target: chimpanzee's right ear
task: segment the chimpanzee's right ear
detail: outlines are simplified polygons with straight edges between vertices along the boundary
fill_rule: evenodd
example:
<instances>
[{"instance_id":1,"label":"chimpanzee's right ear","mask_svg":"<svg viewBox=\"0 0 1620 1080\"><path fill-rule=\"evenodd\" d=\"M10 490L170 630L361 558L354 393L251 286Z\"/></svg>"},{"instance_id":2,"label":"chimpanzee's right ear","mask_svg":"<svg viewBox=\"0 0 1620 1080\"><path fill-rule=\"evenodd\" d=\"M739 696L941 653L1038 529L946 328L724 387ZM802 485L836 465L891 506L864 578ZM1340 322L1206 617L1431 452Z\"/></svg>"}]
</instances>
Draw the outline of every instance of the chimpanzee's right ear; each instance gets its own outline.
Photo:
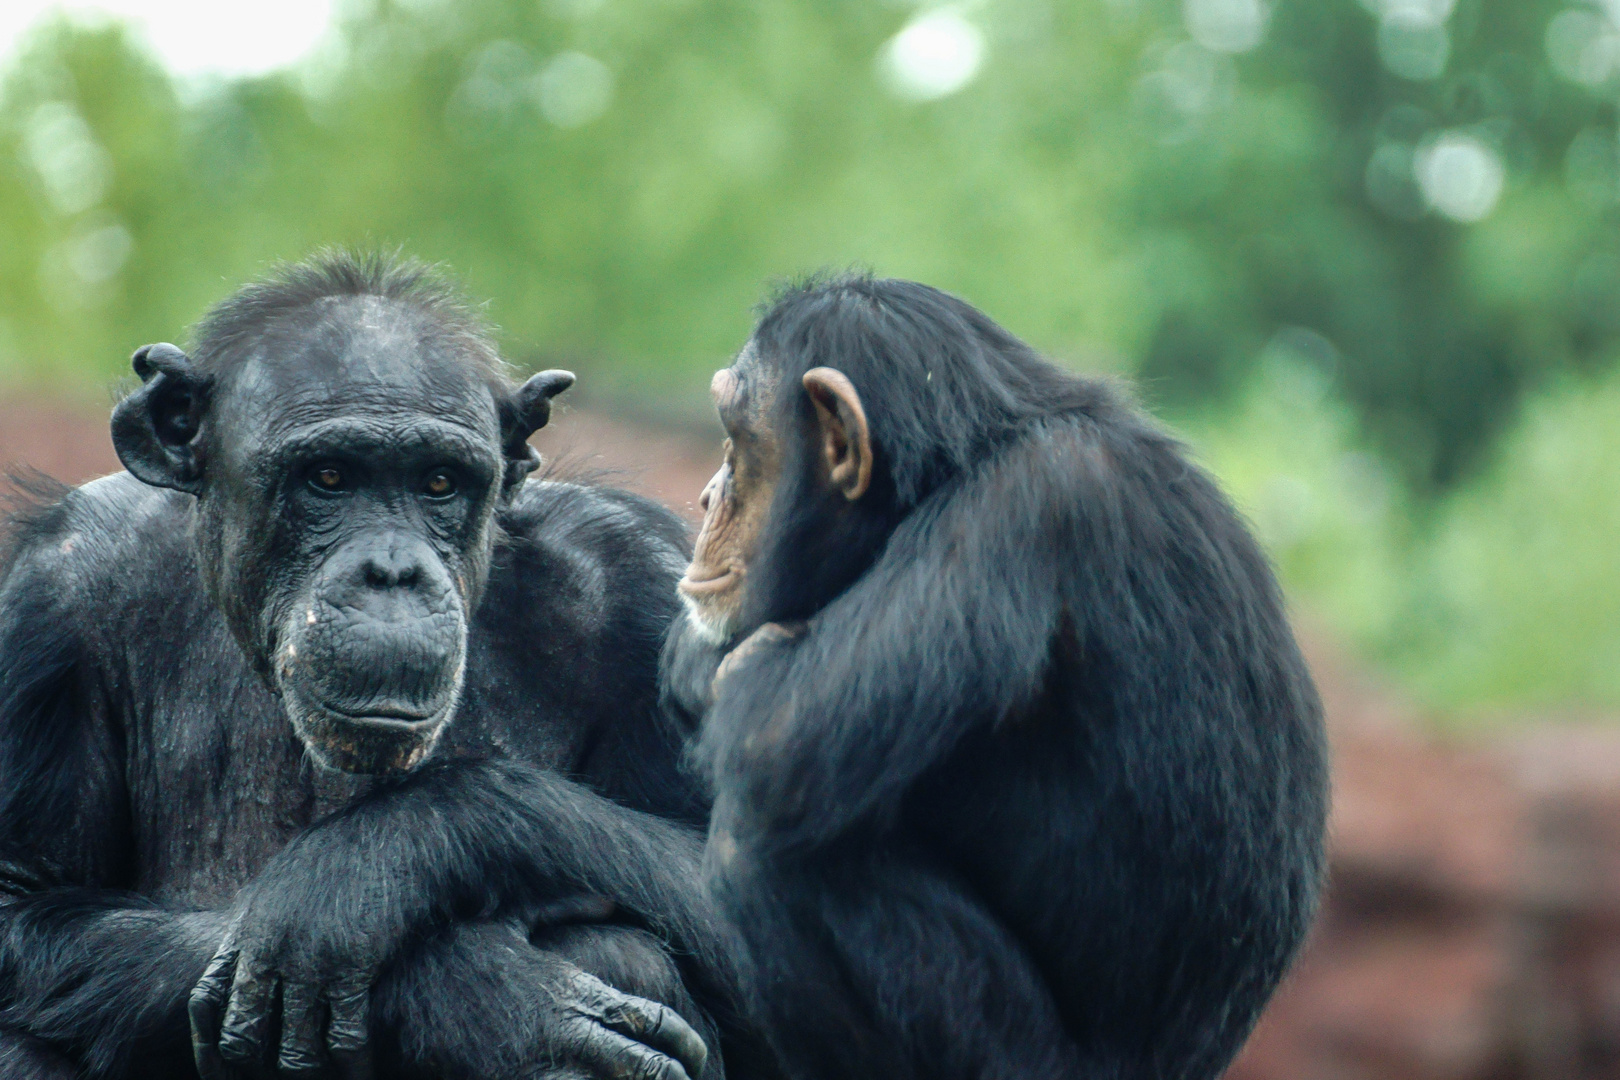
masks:
<instances>
[{"instance_id":1,"label":"chimpanzee's right ear","mask_svg":"<svg viewBox=\"0 0 1620 1080\"><path fill-rule=\"evenodd\" d=\"M143 346L132 355L132 366L144 385L120 403L113 412L111 424L114 449L129 472L147 484L198 494L202 491L203 465L198 440L212 380L196 371L188 357L173 344L162 343Z\"/></svg>"},{"instance_id":2,"label":"chimpanzee's right ear","mask_svg":"<svg viewBox=\"0 0 1620 1080\"><path fill-rule=\"evenodd\" d=\"M501 406L502 439L506 462L503 481L503 497L510 498L540 463L539 454L526 444L530 436L550 421L552 398L570 388L575 382L574 373L553 368L534 375L512 393L511 398Z\"/></svg>"}]
</instances>

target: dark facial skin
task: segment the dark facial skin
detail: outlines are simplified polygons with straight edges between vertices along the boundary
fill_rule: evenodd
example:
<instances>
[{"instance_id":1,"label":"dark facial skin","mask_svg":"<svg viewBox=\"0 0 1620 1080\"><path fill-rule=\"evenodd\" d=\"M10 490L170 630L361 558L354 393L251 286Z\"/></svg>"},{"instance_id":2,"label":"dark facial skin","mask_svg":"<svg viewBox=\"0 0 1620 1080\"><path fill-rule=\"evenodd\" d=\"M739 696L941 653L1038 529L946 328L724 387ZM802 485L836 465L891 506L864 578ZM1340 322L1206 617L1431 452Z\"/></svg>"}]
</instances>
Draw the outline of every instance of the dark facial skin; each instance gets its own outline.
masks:
<instances>
[{"instance_id":1,"label":"dark facial skin","mask_svg":"<svg viewBox=\"0 0 1620 1080\"><path fill-rule=\"evenodd\" d=\"M195 548L204 583L251 662L281 699L294 728L316 763L329 768L368 775L408 771L426 759L456 709L464 677L469 619L487 582L497 506L538 461L524 440L549 417L550 398L574 381L567 372L543 372L498 401L482 367L465 354L475 346L409 303L367 295L330 298L262 326L239 361L212 377L170 344L137 352L134 365L147 384L114 412L114 441L124 462L143 482L196 495Z\"/></svg>"},{"instance_id":2,"label":"dark facial skin","mask_svg":"<svg viewBox=\"0 0 1620 1080\"><path fill-rule=\"evenodd\" d=\"M285 339L236 370L214 392L220 429L248 433L209 456L198 540L208 574L242 644L281 696L295 729L319 764L355 773L405 771L426 758L455 709L464 673L468 617L486 578L502 463L499 417L491 393L452 356L415 337L411 319L381 310L389 301L368 297L347 301L346 334L331 334L324 325Z\"/></svg>"},{"instance_id":3,"label":"dark facial skin","mask_svg":"<svg viewBox=\"0 0 1620 1080\"><path fill-rule=\"evenodd\" d=\"M727 642L739 633L749 563L757 556L783 469L783 437L772 424L771 406L778 390L768 365L760 363L754 342L747 344L733 366L715 373L710 392L726 433L725 461L699 497L705 516L695 544L693 559L679 588L696 625L716 643ZM821 366L806 373L801 383L815 410L819 451L818 472L821 485L852 503L860 501L870 487L873 455L867 421L855 388L840 371ZM750 651L739 647L719 674ZM760 631L768 636L784 633L783 628L772 623Z\"/></svg>"}]
</instances>

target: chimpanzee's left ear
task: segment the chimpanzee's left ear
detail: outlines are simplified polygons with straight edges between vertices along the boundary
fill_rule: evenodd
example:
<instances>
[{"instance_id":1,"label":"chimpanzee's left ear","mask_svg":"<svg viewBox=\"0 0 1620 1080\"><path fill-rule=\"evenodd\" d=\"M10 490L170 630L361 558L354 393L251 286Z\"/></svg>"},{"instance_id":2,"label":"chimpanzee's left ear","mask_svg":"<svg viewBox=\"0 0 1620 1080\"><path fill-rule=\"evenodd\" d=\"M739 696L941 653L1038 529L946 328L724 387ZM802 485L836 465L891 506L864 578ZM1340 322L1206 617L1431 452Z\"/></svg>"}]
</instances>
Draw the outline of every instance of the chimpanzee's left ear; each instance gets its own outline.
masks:
<instances>
[{"instance_id":1,"label":"chimpanzee's left ear","mask_svg":"<svg viewBox=\"0 0 1620 1080\"><path fill-rule=\"evenodd\" d=\"M855 387L844 373L829 367L816 367L805 373L802 381L814 407L828 484L852 502L861 498L870 487L874 457L867 418Z\"/></svg>"},{"instance_id":2,"label":"chimpanzee's left ear","mask_svg":"<svg viewBox=\"0 0 1620 1080\"><path fill-rule=\"evenodd\" d=\"M575 381L574 373L563 370L546 370L533 376L514 392L501 408L503 448L506 460L502 492L503 498L510 498L540 463L539 455L527 442L529 437L548 423L551 412L551 399L571 387Z\"/></svg>"}]
</instances>

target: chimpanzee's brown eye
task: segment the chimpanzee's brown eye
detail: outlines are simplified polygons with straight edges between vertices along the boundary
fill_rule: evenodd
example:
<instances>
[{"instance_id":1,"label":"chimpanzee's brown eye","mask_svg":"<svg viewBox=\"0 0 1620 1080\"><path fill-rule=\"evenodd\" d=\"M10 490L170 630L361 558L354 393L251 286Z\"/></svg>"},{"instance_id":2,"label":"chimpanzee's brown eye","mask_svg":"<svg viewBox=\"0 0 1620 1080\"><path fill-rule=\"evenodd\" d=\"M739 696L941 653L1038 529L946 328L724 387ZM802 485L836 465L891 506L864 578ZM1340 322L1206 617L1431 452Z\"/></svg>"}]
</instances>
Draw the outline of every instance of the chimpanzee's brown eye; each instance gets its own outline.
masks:
<instances>
[{"instance_id":1,"label":"chimpanzee's brown eye","mask_svg":"<svg viewBox=\"0 0 1620 1080\"><path fill-rule=\"evenodd\" d=\"M455 482L448 472L442 470L431 473L424 482L423 491L428 497L441 499L451 497L456 491Z\"/></svg>"},{"instance_id":2,"label":"chimpanzee's brown eye","mask_svg":"<svg viewBox=\"0 0 1620 1080\"><path fill-rule=\"evenodd\" d=\"M344 484L344 478L340 470L333 466L328 465L319 467L312 471L310 475L310 484L318 490L325 492L335 492L343 490Z\"/></svg>"}]
</instances>

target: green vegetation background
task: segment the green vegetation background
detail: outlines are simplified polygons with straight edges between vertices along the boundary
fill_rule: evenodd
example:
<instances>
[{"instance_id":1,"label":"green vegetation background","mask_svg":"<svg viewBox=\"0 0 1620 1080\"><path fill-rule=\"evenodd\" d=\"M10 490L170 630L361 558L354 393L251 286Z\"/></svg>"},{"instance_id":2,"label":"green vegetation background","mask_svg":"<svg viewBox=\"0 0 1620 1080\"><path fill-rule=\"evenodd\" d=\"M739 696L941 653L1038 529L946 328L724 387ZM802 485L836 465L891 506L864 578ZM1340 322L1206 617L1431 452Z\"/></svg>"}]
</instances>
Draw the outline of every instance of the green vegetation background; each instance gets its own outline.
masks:
<instances>
[{"instance_id":1,"label":"green vegetation background","mask_svg":"<svg viewBox=\"0 0 1620 1080\"><path fill-rule=\"evenodd\" d=\"M1558 0L988 0L945 8L983 32L983 70L959 92L923 103L890 93L876 66L887 41L926 9L872 0L377 0L346 5L333 36L300 68L251 80L176 83L117 26L58 22L40 28L5 72L0 97L0 393L99 388L123 373L135 345L173 338L234 284L324 243L394 246L449 264L490 308L515 363L574 365L595 398L687 420L701 415L707 375L745 338L752 306L771 277L857 264L956 290L1066 364L1133 375L1150 405L1193 440L1264 534L1301 609L1459 715L1620 704L1620 383L1614 372L1620 326L1620 151L1615 147L1620 7ZM1504 186L1466 214L1437 212L1421 171L1447 137L1484 150ZM1210 40L1209 14L1262 24L1258 48ZM584 80L547 106L546 79Z\"/></svg>"}]
</instances>

